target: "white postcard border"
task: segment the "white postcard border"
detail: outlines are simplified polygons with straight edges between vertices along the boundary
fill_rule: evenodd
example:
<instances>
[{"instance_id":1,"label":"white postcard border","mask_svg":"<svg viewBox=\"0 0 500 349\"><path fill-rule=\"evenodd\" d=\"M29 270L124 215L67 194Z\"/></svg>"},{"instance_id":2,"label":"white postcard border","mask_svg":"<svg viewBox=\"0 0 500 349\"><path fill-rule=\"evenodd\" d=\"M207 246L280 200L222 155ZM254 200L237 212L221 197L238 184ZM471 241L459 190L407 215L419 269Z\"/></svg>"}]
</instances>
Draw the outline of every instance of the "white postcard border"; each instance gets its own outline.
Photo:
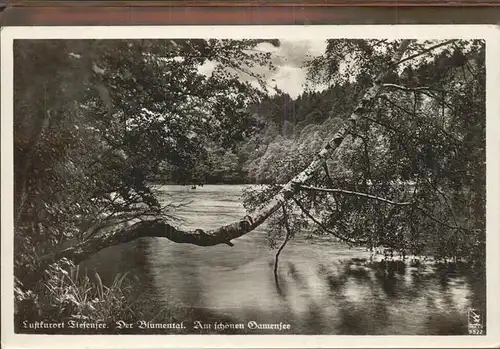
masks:
<instances>
[{"instance_id":1,"label":"white postcard border","mask_svg":"<svg viewBox=\"0 0 500 349\"><path fill-rule=\"evenodd\" d=\"M123 26L63 27L3 27L1 33L1 175L1 193L2 197L1 214L1 270L2 274L1 295L2 345L6 348L56 348L60 347L139 348L193 348L197 347L210 348L228 347L247 348L265 347L269 348L332 347L450 347L496 347L500 345L500 304L498 300L500 260L500 212L499 208L500 186L500 28L492 25L329 25L323 26ZM75 39L170 38L270 38L302 40L335 38L448 39L456 38L471 39L481 38L486 40L487 128L487 228L486 245L487 267L487 336L342 336L320 335L30 335L13 333L14 296L13 291L13 152L13 39Z\"/></svg>"}]
</instances>

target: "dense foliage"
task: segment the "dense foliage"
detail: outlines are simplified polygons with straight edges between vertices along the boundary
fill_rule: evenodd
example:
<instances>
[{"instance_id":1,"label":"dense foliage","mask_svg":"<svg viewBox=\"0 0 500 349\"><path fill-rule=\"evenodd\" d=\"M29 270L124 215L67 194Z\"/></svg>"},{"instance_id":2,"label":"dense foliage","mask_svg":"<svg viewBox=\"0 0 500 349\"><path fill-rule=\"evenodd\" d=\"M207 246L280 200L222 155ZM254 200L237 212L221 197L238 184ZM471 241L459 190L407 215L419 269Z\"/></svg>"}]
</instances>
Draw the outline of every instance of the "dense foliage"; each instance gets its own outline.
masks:
<instances>
[{"instance_id":1,"label":"dense foliage","mask_svg":"<svg viewBox=\"0 0 500 349\"><path fill-rule=\"evenodd\" d=\"M485 261L485 82L484 46L480 41L470 42L455 41L446 43L433 42L413 43L407 56L418 55L414 59L403 62L385 83L384 93L372 104L366 117L359 122L350 139L344 142L334 158L328 161L325 171L305 186L316 188L304 190L301 198L293 204L294 219L310 226L310 230L320 235L333 235L341 240L374 248L381 246L389 247L408 255L430 255L439 260L463 260L483 266ZM270 142L264 146L265 152L252 163L251 171L258 180L285 183L304 167L351 112L362 88L371 83L370 78L387 63L397 43L380 41L349 41L330 40L324 55L308 63L311 81L332 84L330 88L316 95L321 102L312 103L313 109L307 115L315 115L314 120L300 128L301 120L294 124L294 133L286 133L287 124L282 122L281 132ZM265 192L249 190L247 194L247 208L256 208L263 199L268 197ZM286 113L287 108L300 111L298 99L295 106L285 103L281 111ZM435 45L437 54L417 54ZM262 133L263 138L272 130L276 132L277 122ZM283 224L270 234L282 236ZM324 192L320 188L331 188L334 192ZM272 185L267 191L272 194L276 187ZM297 119L296 115L288 119Z\"/></svg>"}]
</instances>

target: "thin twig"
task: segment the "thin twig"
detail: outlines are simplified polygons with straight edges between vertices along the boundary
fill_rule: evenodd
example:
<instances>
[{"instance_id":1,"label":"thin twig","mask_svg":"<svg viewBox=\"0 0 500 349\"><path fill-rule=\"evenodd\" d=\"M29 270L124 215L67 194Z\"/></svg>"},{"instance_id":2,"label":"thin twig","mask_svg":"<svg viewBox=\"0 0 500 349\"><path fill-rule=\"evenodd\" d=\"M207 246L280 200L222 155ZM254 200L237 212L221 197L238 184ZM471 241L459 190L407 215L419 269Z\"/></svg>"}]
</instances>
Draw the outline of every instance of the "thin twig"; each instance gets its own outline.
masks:
<instances>
[{"instance_id":1,"label":"thin twig","mask_svg":"<svg viewBox=\"0 0 500 349\"><path fill-rule=\"evenodd\" d=\"M278 266L279 256L282 251L287 243L290 239L291 235L291 231L289 226L288 217L288 215L285 206L283 206L284 223L286 231L285 239L284 239L275 256L274 270L274 274L276 286L279 293L281 293L281 290L279 285L278 274Z\"/></svg>"},{"instance_id":2,"label":"thin twig","mask_svg":"<svg viewBox=\"0 0 500 349\"><path fill-rule=\"evenodd\" d=\"M427 210L420 206L415 206L416 209L420 211L426 216L437 223L438 223L443 226L453 230L464 230L468 231L469 230L462 227L455 227L450 225L435 217L427 211Z\"/></svg>"},{"instance_id":3,"label":"thin twig","mask_svg":"<svg viewBox=\"0 0 500 349\"><path fill-rule=\"evenodd\" d=\"M398 65L409 60L416 58L422 55L440 47L450 44L456 41L454 38L453 40L449 40L445 42L432 46L429 48L409 56L400 60L393 65Z\"/></svg>"},{"instance_id":4,"label":"thin twig","mask_svg":"<svg viewBox=\"0 0 500 349\"><path fill-rule=\"evenodd\" d=\"M311 191L319 191L333 193L339 193L358 196L376 200L394 205L401 206L407 206L412 204L412 202L396 202L380 197L363 193L346 190L338 189L331 189L323 188L308 186L302 186L302 185L298 188Z\"/></svg>"},{"instance_id":5,"label":"thin twig","mask_svg":"<svg viewBox=\"0 0 500 349\"><path fill-rule=\"evenodd\" d=\"M452 105L445 101L445 99L437 96L433 93L430 92L438 92L442 94L446 91L429 87L408 87L395 84L387 83L388 84L383 84L383 87L394 88L402 91L411 92L418 93L416 92L423 94L440 102L447 107L452 110L454 110L454 107Z\"/></svg>"},{"instance_id":6,"label":"thin twig","mask_svg":"<svg viewBox=\"0 0 500 349\"><path fill-rule=\"evenodd\" d=\"M419 117L419 115L423 116L424 118L428 116L426 115L421 113L417 114L411 112L405 108L399 105L395 102L390 99L386 96L385 96L384 100L396 108L413 117ZM448 132L446 131L441 127L437 127L437 129L447 137L454 141L455 145L457 144L461 144L461 142L454 136ZM372 121L373 121L373 119L365 118L366 119ZM452 109L451 105L450 107L449 105L450 109Z\"/></svg>"},{"instance_id":7,"label":"thin twig","mask_svg":"<svg viewBox=\"0 0 500 349\"><path fill-rule=\"evenodd\" d=\"M412 92L416 91L420 92L425 91L437 91L442 92L442 90L437 89L429 87L421 86L423 87L408 87L391 83L385 83L381 86L386 87L388 87L398 89L404 91Z\"/></svg>"},{"instance_id":8,"label":"thin twig","mask_svg":"<svg viewBox=\"0 0 500 349\"><path fill-rule=\"evenodd\" d=\"M296 199L293 196L292 199L306 216L310 219L324 231L327 233L332 235L336 237L342 241L347 243L348 244L364 243L367 241L363 241L353 240L339 235L325 227L324 225L311 215L309 211L305 209L301 203Z\"/></svg>"},{"instance_id":9,"label":"thin twig","mask_svg":"<svg viewBox=\"0 0 500 349\"><path fill-rule=\"evenodd\" d=\"M323 165L323 166L327 180L328 180L328 184L331 186L333 186L333 181L330 175L328 167L328 164L325 162Z\"/></svg>"},{"instance_id":10,"label":"thin twig","mask_svg":"<svg viewBox=\"0 0 500 349\"><path fill-rule=\"evenodd\" d=\"M363 179L365 187L367 186L367 180L370 180L372 183L371 167L368 148L368 143L366 137L355 133L351 132L352 137L360 138L363 142L364 154L366 164L365 172L365 176Z\"/></svg>"},{"instance_id":11,"label":"thin twig","mask_svg":"<svg viewBox=\"0 0 500 349\"><path fill-rule=\"evenodd\" d=\"M424 179L427 183L433 189L438 193L439 193L444 200L447 207L453 218L456 228L459 229L460 227L459 225L457 216L455 214L451 200L447 194L442 191L435 185L426 177L424 177Z\"/></svg>"}]
</instances>

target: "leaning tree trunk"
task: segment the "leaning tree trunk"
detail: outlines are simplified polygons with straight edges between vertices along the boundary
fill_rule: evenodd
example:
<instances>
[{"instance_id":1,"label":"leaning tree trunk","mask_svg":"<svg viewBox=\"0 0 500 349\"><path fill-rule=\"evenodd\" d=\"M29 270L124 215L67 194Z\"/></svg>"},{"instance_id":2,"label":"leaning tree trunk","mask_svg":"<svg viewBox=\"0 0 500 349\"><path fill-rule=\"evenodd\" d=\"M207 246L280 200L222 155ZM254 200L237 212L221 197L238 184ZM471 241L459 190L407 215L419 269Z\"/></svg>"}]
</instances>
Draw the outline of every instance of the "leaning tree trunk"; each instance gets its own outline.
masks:
<instances>
[{"instance_id":1,"label":"leaning tree trunk","mask_svg":"<svg viewBox=\"0 0 500 349\"><path fill-rule=\"evenodd\" d=\"M365 93L353 112L345 123L333 136L316 156L307 168L294 177L261 209L239 221L212 230L206 231L199 229L192 231L181 231L161 219L142 221L124 228L101 234L76 245L42 257L38 268L30 273L34 278L27 278L33 280L38 275L51 264L61 259L66 258L78 263L86 259L98 251L110 246L131 241L141 237L163 237L177 243L187 243L202 246L211 246L222 244L233 245L231 241L254 230L264 222L294 196L299 187L312 177L323 166L327 160L340 145L349 133L356 122L366 111L367 106L378 94L382 88L382 81L389 72L397 66L409 44L411 40L403 40L388 67L375 78L373 84Z\"/></svg>"}]
</instances>

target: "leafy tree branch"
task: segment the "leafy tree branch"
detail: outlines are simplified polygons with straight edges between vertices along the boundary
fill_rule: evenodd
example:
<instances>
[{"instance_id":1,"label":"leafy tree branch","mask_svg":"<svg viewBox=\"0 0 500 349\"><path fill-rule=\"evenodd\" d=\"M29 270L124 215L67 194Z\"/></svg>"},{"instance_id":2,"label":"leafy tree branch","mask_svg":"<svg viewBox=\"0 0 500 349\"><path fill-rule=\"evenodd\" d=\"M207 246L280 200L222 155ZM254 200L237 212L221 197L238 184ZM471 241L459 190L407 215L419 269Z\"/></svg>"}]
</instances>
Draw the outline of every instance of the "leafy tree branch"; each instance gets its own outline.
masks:
<instances>
[{"instance_id":1,"label":"leafy tree branch","mask_svg":"<svg viewBox=\"0 0 500 349\"><path fill-rule=\"evenodd\" d=\"M312 191L316 191L330 193L339 193L361 197L367 198L375 200L393 205L398 206L408 206L414 204L411 202L397 202L380 197L363 193L346 190L338 189L322 188L310 186L301 185L300 188L302 190Z\"/></svg>"}]
</instances>

